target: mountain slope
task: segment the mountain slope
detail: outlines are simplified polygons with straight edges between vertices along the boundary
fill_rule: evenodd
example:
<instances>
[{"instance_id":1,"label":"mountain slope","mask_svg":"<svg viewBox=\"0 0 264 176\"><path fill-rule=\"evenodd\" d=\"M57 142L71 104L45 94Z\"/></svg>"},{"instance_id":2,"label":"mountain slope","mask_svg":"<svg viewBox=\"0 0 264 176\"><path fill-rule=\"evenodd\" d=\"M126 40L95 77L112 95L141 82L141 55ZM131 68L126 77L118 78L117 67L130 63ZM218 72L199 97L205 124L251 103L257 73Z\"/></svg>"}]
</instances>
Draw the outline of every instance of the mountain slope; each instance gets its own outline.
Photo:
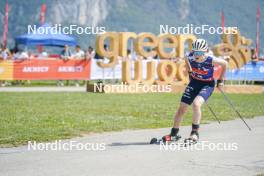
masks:
<instances>
[{"instance_id":1,"label":"mountain slope","mask_svg":"<svg viewBox=\"0 0 264 176\"><path fill-rule=\"evenodd\" d=\"M231 0L227 1L211 0L147 0L143 1L139 0L57 0L44 0L40 1L30 0L9 0L10 11L9 14L9 22L8 45L14 44L12 38L16 36L27 32L27 24L38 24L41 4L46 2L47 6L47 12L46 21L53 24L57 23L63 25L76 24L80 26L105 26L107 31L120 31L151 32L159 34L159 24L166 24L170 26L183 26L187 24L201 25L206 24L214 26L221 26L220 13L223 8L225 15L225 26L237 26L243 35L254 40L255 40L255 23L257 4L257 0ZM94 44L94 35L76 35L78 41L83 47ZM0 5L0 34L2 34L3 24L4 6L5 2L1 0ZM204 35L203 37L207 39L212 43L219 42L220 35ZM264 44L264 36L262 33L260 41ZM264 26L261 22L260 31L264 31ZM264 1L261 1L261 7L264 7ZM263 22L263 12L261 18Z\"/></svg>"}]
</instances>

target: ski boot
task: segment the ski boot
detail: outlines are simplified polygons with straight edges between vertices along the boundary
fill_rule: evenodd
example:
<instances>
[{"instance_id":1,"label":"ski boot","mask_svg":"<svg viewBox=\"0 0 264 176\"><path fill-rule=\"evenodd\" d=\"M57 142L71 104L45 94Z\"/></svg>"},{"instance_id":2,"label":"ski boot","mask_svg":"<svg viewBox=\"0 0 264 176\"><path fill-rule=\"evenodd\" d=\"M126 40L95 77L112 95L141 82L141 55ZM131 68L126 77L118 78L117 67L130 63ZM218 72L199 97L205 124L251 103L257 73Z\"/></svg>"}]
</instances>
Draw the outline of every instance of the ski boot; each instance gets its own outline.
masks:
<instances>
[{"instance_id":1,"label":"ski boot","mask_svg":"<svg viewBox=\"0 0 264 176\"><path fill-rule=\"evenodd\" d=\"M184 141L185 146L195 144L198 142L199 138L199 133L196 131L192 131L189 138L186 138Z\"/></svg>"},{"instance_id":2,"label":"ski boot","mask_svg":"<svg viewBox=\"0 0 264 176\"><path fill-rule=\"evenodd\" d=\"M182 137L179 135L178 134L179 129L173 128L172 127L171 132L169 135L166 135L162 137L162 141L163 143L170 142L176 142Z\"/></svg>"}]
</instances>

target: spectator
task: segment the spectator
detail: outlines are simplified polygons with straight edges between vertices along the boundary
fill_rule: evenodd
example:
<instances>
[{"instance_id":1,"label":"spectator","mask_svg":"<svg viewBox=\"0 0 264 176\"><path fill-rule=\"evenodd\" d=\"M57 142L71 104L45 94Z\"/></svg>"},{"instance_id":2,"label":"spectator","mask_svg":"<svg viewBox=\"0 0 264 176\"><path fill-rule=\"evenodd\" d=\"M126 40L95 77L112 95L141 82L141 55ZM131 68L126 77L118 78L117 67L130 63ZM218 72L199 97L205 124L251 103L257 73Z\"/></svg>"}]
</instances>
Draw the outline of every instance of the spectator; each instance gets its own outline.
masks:
<instances>
[{"instance_id":1,"label":"spectator","mask_svg":"<svg viewBox=\"0 0 264 176\"><path fill-rule=\"evenodd\" d=\"M18 52L19 50L18 46L19 45L15 44L14 49L13 47L10 51L10 53L14 54Z\"/></svg>"},{"instance_id":2,"label":"spectator","mask_svg":"<svg viewBox=\"0 0 264 176\"><path fill-rule=\"evenodd\" d=\"M84 59L85 58L85 54L83 50L82 51L80 47L78 44L75 48L75 52L73 56L74 59ZM77 80L73 81L75 82L75 86L78 87L79 87L79 81Z\"/></svg>"},{"instance_id":3,"label":"spectator","mask_svg":"<svg viewBox=\"0 0 264 176\"><path fill-rule=\"evenodd\" d=\"M10 58L9 57L11 56L11 54L7 48L2 45L1 44L0 51L0 59L6 60ZM1 81L0 79L0 86L7 86L11 85L11 83L7 81Z\"/></svg>"},{"instance_id":4,"label":"spectator","mask_svg":"<svg viewBox=\"0 0 264 176\"><path fill-rule=\"evenodd\" d=\"M95 53L94 49L90 46L89 46L87 51L86 54L86 59L90 60L88 59L94 59L95 55Z\"/></svg>"},{"instance_id":5,"label":"spectator","mask_svg":"<svg viewBox=\"0 0 264 176\"><path fill-rule=\"evenodd\" d=\"M84 51L82 50L81 49L79 45L78 44L75 48L75 52L73 56L75 59L84 59L85 55Z\"/></svg>"},{"instance_id":6,"label":"spectator","mask_svg":"<svg viewBox=\"0 0 264 176\"><path fill-rule=\"evenodd\" d=\"M0 58L5 59L3 60L9 59L7 58L11 55L8 49L2 45L1 44L0 54Z\"/></svg>"},{"instance_id":7,"label":"spectator","mask_svg":"<svg viewBox=\"0 0 264 176\"><path fill-rule=\"evenodd\" d=\"M64 45L64 48L61 53L60 58L64 60L67 60L72 58L72 54L70 50L68 45ZM58 80L57 82L57 86L64 86L64 84L62 80Z\"/></svg>"},{"instance_id":8,"label":"spectator","mask_svg":"<svg viewBox=\"0 0 264 176\"><path fill-rule=\"evenodd\" d=\"M29 56L27 52L25 51L17 50L19 51L13 54L13 58L12 59L16 60L29 59Z\"/></svg>"},{"instance_id":9,"label":"spectator","mask_svg":"<svg viewBox=\"0 0 264 176\"><path fill-rule=\"evenodd\" d=\"M93 58L98 59L105 59L97 53L95 53L95 57ZM108 51L108 47L105 43L104 46L105 51Z\"/></svg>"},{"instance_id":10,"label":"spectator","mask_svg":"<svg viewBox=\"0 0 264 176\"><path fill-rule=\"evenodd\" d=\"M85 59L85 54L83 50L81 50L81 48L78 44L75 48L75 52L73 56L75 60L76 59ZM75 82L75 86L78 87L79 87L79 81L77 80L73 81Z\"/></svg>"},{"instance_id":11,"label":"spectator","mask_svg":"<svg viewBox=\"0 0 264 176\"><path fill-rule=\"evenodd\" d=\"M252 61L256 61L254 62L258 61L258 57L256 51L256 50L257 49L253 48L250 50L251 56Z\"/></svg>"},{"instance_id":12,"label":"spectator","mask_svg":"<svg viewBox=\"0 0 264 176\"><path fill-rule=\"evenodd\" d=\"M61 59L65 59L66 60L71 58L72 56L72 54L70 50L68 45L65 45L64 48L61 53Z\"/></svg>"},{"instance_id":13,"label":"spectator","mask_svg":"<svg viewBox=\"0 0 264 176\"><path fill-rule=\"evenodd\" d=\"M48 58L48 54L44 49L42 52L38 54L38 59L44 59Z\"/></svg>"},{"instance_id":14,"label":"spectator","mask_svg":"<svg viewBox=\"0 0 264 176\"><path fill-rule=\"evenodd\" d=\"M125 57L120 57L120 60L124 61L128 60L132 60L132 56L131 51L130 49L127 49L127 56Z\"/></svg>"}]
</instances>

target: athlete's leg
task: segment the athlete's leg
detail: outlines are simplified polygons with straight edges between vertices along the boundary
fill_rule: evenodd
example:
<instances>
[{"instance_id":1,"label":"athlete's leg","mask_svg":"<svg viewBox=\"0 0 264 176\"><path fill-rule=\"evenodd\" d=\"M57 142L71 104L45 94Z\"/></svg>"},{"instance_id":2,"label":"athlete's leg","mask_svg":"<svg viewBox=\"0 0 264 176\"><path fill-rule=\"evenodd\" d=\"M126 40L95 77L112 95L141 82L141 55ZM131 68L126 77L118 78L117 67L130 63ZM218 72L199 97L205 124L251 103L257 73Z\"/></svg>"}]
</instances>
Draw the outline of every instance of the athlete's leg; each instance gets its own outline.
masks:
<instances>
[{"instance_id":1,"label":"athlete's leg","mask_svg":"<svg viewBox=\"0 0 264 176\"><path fill-rule=\"evenodd\" d=\"M171 136L174 136L178 134L180 125L184 114L187 112L188 108L188 106L192 104L193 101L199 92L199 86L197 89L197 86L195 82L191 81L190 82L187 86L182 96L179 108L178 109L175 114L174 118L174 122L173 127L171 131Z\"/></svg>"},{"instance_id":2,"label":"athlete's leg","mask_svg":"<svg viewBox=\"0 0 264 176\"><path fill-rule=\"evenodd\" d=\"M192 123L195 124L199 125L200 123L201 118L202 114L201 111L201 107L202 105L205 101L203 97L198 95L194 100L192 105L193 113Z\"/></svg>"},{"instance_id":3,"label":"athlete's leg","mask_svg":"<svg viewBox=\"0 0 264 176\"><path fill-rule=\"evenodd\" d=\"M176 129L180 127L180 124L182 120L183 115L187 112L188 108L189 105L183 102L181 102L179 107L175 114L174 119L174 123L173 128L177 128Z\"/></svg>"},{"instance_id":4,"label":"athlete's leg","mask_svg":"<svg viewBox=\"0 0 264 176\"><path fill-rule=\"evenodd\" d=\"M201 109L202 105L205 101L205 100L202 96L198 95L197 95L194 100L192 104L193 113L192 124L192 130L190 134L190 137L186 139L185 138L185 142L190 143L188 142L195 143L198 141L199 137L199 132L198 134L199 126L202 114L201 113Z\"/></svg>"},{"instance_id":5,"label":"athlete's leg","mask_svg":"<svg viewBox=\"0 0 264 176\"><path fill-rule=\"evenodd\" d=\"M190 105L191 105L195 98L198 94L200 90L196 83L197 82L191 81L190 82L185 89L185 90L181 98L181 102L179 107L175 114L174 119L174 123L173 128L179 129L180 125L180 124L182 120L183 115L187 112L189 104Z\"/></svg>"},{"instance_id":6,"label":"athlete's leg","mask_svg":"<svg viewBox=\"0 0 264 176\"><path fill-rule=\"evenodd\" d=\"M174 118L174 122L173 127L169 135L166 135L162 137L163 141L172 141L172 140L176 141L181 138L180 137L178 134L181 121L182 121L183 116L186 112L188 108L188 107L192 102L195 96L186 96L186 94L183 94L180 104L180 105L175 114Z\"/></svg>"},{"instance_id":7,"label":"athlete's leg","mask_svg":"<svg viewBox=\"0 0 264 176\"><path fill-rule=\"evenodd\" d=\"M208 100L208 99L211 95L213 93L214 87L209 85L206 85L201 89L199 93L195 98L192 105L193 113L192 126L192 130L190 136L192 137L190 137L193 141L197 141L199 137L199 132L198 134L199 126L200 122L202 117L201 108L204 102Z\"/></svg>"},{"instance_id":8,"label":"athlete's leg","mask_svg":"<svg viewBox=\"0 0 264 176\"><path fill-rule=\"evenodd\" d=\"M180 124L182 120L183 115L185 114L187 110L189 105L186 103L181 101L180 105L178 109L175 114L174 118L174 122L173 127L171 130L170 134L168 135L163 136L162 139L164 142L167 141L176 141L180 139L181 137L178 135Z\"/></svg>"},{"instance_id":9,"label":"athlete's leg","mask_svg":"<svg viewBox=\"0 0 264 176\"><path fill-rule=\"evenodd\" d=\"M190 82L187 86L182 96L179 108L177 110L174 117L174 122L172 130L171 128L171 133L168 135L163 136L163 141L170 141L175 139L177 140L180 138L178 134L181 121L182 121L183 116L187 111L189 105L191 105L194 99L198 94L200 90L198 86L198 89L197 86L196 82L192 81L190 81Z\"/></svg>"}]
</instances>

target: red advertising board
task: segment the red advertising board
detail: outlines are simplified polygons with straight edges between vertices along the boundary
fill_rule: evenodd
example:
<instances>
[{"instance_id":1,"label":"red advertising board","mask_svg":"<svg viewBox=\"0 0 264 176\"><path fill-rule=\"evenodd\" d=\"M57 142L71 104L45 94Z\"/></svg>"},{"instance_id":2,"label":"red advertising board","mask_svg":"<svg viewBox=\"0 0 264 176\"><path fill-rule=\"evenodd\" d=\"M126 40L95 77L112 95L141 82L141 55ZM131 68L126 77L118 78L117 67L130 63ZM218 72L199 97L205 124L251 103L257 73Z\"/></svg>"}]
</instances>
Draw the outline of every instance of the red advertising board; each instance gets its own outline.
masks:
<instances>
[{"instance_id":1,"label":"red advertising board","mask_svg":"<svg viewBox=\"0 0 264 176\"><path fill-rule=\"evenodd\" d=\"M13 72L14 76L13 79L16 80L89 80L90 78L90 60L26 60L22 61L14 61L14 68Z\"/></svg>"}]
</instances>

